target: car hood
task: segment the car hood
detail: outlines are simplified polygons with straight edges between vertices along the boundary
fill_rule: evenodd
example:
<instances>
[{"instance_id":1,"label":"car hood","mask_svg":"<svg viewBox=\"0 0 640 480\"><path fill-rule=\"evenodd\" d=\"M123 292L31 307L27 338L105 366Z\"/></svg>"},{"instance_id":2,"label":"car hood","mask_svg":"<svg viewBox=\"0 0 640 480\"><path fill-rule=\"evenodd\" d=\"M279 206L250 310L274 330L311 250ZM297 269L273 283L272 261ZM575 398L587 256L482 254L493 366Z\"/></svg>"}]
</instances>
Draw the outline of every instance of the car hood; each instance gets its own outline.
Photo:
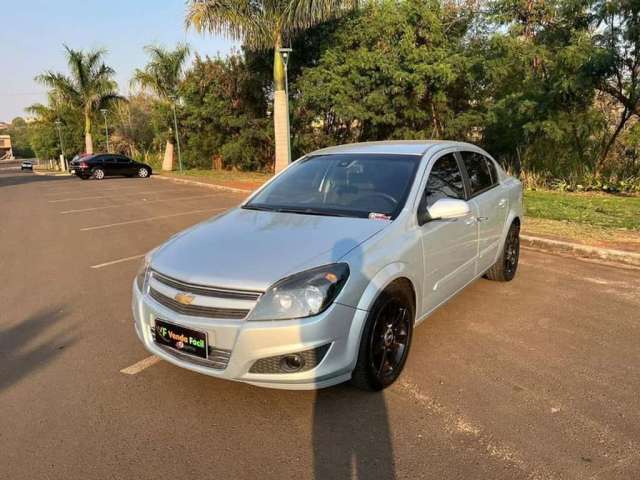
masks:
<instances>
[{"instance_id":1,"label":"car hood","mask_svg":"<svg viewBox=\"0 0 640 480\"><path fill-rule=\"evenodd\" d=\"M312 267L334 262L388 225L387 221L353 218L257 211L237 208L224 214L201 223L176 235L154 252L151 259L151 267L161 273L189 283L249 290L264 290L283 277Z\"/></svg>"}]
</instances>

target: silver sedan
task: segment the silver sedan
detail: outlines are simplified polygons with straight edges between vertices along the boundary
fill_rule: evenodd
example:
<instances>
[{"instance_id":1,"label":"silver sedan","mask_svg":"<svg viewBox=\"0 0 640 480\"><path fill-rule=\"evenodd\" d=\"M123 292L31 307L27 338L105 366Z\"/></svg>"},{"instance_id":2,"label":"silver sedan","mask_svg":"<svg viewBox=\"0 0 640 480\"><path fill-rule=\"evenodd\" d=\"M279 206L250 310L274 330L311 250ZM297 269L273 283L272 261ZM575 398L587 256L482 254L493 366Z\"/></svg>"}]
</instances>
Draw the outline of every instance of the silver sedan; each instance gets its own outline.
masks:
<instances>
[{"instance_id":1,"label":"silver sedan","mask_svg":"<svg viewBox=\"0 0 640 480\"><path fill-rule=\"evenodd\" d=\"M520 227L523 215L521 183L505 173L492 157L473 144L439 141L400 141L353 144L319 150L299 159L248 198L241 206L183 231L147 255L133 285L133 310L137 335L149 351L175 365L216 377L275 388L316 389L348 381L363 389L378 390L391 385L401 373L411 346L413 329L441 305L478 277L507 282L514 277L518 264Z\"/></svg>"}]
</instances>

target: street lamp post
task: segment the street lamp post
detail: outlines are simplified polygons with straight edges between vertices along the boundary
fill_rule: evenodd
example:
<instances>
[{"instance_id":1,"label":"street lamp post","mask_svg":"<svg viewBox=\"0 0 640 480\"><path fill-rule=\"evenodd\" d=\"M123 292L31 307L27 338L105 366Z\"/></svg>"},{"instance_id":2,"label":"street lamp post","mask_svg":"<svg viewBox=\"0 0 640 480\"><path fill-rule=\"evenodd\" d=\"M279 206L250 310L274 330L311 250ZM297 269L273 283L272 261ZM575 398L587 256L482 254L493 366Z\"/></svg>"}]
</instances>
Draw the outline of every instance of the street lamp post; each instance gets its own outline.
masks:
<instances>
[{"instance_id":1,"label":"street lamp post","mask_svg":"<svg viewBox=\"0 0 640 480\"><path fill-rule=\"evenodd\" d=\"M107 116L108 110L104 108L100 110L104 118L105 126L106 148L108 154L109 152L109 134L108 129Z\"/></svg>"},{"instance_id":2,"label":"street lamp post","mask_svg":"<svg viewBox=\"0 0 640 480\"><path fill-rule=\"evenodd\" d=\"M182 162L181 157L181 151L179 138L177 122L176 107L177 98L176 94L171 96L173 113L174 126L174 130L178 156L179 168L180 172L184 171L183 170Z\"/></svg>"},{"instance_id":3,"label":"street lamp post","mask_svg":"<svg viewBox=\"0 0 640 480\"><path fill-rule=\"evenodd\" d=\"M282 58L284 64L285 72L285 90L287 101L287 136L288 158L288 163L292 163L291 150L291 137L290 124L289 103L288 80L288 63L292 49L290 48L279 48L278 50Z\"/></svg>"},{"instance_id":4,"label":"street lamp post","mask_svg":"<svg viewBox=\"0 0 640 480\"><path fill-rule=\"evenodd\" d=\"M56 126L58 134L60 147L61 151L61 167L63 171L67 171L66 164L66 163L64 151L64 145L61 133L61 127L62 123L60 120L56 120L54 123Z\"/></svg>"}]
</instances>

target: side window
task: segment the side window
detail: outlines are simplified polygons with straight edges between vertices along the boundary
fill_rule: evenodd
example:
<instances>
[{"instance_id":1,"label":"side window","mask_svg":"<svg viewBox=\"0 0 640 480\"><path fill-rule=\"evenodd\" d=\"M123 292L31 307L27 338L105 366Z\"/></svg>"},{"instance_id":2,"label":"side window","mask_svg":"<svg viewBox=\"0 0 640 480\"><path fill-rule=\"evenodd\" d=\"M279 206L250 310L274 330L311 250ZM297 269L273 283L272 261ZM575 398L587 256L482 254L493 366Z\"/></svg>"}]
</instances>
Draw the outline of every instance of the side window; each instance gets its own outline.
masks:
<instances>
[{"instance_id":1,"label":"side window","mask_svg":"<svg viewBox=\"0 0 640 480\"><path fill-rule=\"evenodd\" d=\"M494 162L490 159L486 157L485 156L485 160L489 168L492 180L492 182L494 185L498 183L499 182L499 178L497 170Z\"/></svg>"},{"instance_id":2,"label":"side window","mask_svg":"<svg viewBox=\"0 0 640 480\"><path fill-rule=\"evenodd\" d=\"M459 168L454 154L450 153L436 160L430 172L425 191L427 206L432 206L438 199L445 198L464 199L464 189L462 175Z\"/></svg>"},{"instance_id":3,"label":"side window","mask_svg":"<svg viewBox=\"0 0 640 480\"><path fill-rule=\"evenodd\" d=\"M112 156L106 156L102 158L104 158L104 162L107 164L111 165L116 163L116 158Z\"/></svg>"},{"instance_id":4,"label":"side window","mask_svg":"<svg viewBox=\"0 0 640 480\"><path fill-rule=\"evenodd\" d=\"M482 155L475 152L461 152L463 162L469 178L472 196L479 192L491 187L494 183L491 174L486 158Z\"/></svg>"},{"instance_id":5,"label":"side window","mask_svg":"<svg viewBox=\"0 0 640 480\"><path fill-rule=\"evenodd\" d=\"M126 157L117 157L117 163L120 164L129 164L130 162L130 160Z\"/></svg>"}]
</instances>

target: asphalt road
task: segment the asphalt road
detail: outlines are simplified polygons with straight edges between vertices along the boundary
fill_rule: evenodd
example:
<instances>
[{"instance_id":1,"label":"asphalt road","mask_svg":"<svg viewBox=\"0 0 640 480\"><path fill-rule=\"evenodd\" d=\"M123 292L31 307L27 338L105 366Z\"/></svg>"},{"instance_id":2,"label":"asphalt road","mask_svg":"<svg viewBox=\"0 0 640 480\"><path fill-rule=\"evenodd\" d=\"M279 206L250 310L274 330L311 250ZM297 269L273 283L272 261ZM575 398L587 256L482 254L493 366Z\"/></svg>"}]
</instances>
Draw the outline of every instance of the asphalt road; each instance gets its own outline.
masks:
<instances>
[{"instance_id":1,"label":"asphalt road","mask_svg":"<svg viewBox=\"0 0 640 480\"><path fill-rule=\"evenodd\" d=\"M479 279L416 330L408 364L399 381L382 394L367 394L344 385L316 392L277 391L213 379L160 362L139 362L149 357L134 334L130 309L130 288L139 259L111 262L143 254L179 230L238 203L242 196L150 179L109 179L99 182L66 177L45 177L16 173L0 175L0 479L250 479L254 478L377 479L536 479L557 478L640 479L640 271L582 261L524 250L517 278L507 285ZM120 373L129 366L135 374Z\"/></svg>"}]
</instances>

